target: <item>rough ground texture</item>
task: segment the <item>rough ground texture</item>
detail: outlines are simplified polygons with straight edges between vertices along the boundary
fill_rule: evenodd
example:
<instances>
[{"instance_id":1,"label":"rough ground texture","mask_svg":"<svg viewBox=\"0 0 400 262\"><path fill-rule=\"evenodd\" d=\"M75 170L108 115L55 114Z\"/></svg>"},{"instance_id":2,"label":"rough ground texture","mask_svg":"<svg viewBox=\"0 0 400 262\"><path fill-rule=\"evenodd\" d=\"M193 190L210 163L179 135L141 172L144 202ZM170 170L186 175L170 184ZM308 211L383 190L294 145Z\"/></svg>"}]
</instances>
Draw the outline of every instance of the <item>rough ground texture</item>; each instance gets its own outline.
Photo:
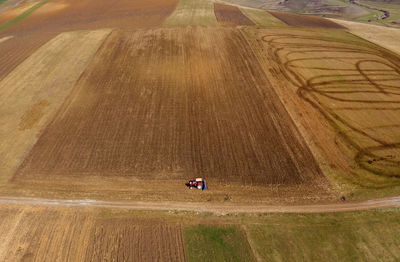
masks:
<instances>
[{"instance_id":1,"label":"rough ground texture","mask_svg":"<svg viewBox=\"0 0 400 262\"><path fill-rule=\"evenodd\" d=\"M187 28L140 31L131 34L115 32L108 39L82 77L54 120L45 130L15 176L15 180L33 179L46 180L69 177L82 178L93 176L113 177L128 176L143 179L183 179L194 176L205 176L216 181L233 183L238 182L242 185L315 185L324 184L323 176L310 151L269 83L246 42L238 30L228 29ZM103 61L112 61L111 65Z\"/></svg>"}]
</instances>

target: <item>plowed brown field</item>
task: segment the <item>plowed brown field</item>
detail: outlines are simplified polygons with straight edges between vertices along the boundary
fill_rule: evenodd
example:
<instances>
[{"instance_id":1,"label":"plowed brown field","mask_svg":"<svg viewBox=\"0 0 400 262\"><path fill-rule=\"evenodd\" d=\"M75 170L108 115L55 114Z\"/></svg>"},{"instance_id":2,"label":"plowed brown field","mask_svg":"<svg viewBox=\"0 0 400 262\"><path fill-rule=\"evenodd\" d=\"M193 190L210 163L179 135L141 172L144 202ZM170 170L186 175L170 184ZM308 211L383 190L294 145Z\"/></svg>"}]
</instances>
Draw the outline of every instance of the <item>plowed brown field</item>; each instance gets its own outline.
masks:
<instances>
[{"instance_id":1,"label":"plowed brown field","mask_svg":"<svg viewBox=\"0 0 400 262\"><path fill-rule=\"evenodd\" d=\"M231 25L255 25L255 23L248 18L248 17L244 15L238 7L234 6L217 3L214 3L214 10L217 20L220 24Z\"/></svg>"},{"instance_id":2,"label":"plowed brown field","mask_svg":"<svg viewBox=\"0 0 400 262\"><path fill-rule=\"evenodd\" d=\"M204 176L222 182L267 185L316 185L325 181L311 153L273 89L241 33L235 29L197 28L175 29L141 30L133 33L114 32L106 41L51 124L45 130L15 176L15 180L34 179L47 181L57 178L87 178L92 176L113 177L120 176L144 179L158 179L163 178L184 180L194 176Z\"/></svg>"},{"instance_id":3,"label":"plowed brown field","mask_svg":"<svg viewBox=\"0 0 400 262\"><path fill-rule=\"evenodd\" d=\"M271 14L282 21L288 25L293 26L304 27L329 28L344 29L345 27L336 23L332 21L321 17L292 14L288 13L274 12L270 11L269 13Z\"/></svg>"},{"instance_id":4,"label":"plowed brown field","mask_svg":"<svg viewBox=\"0 0 400 262\"><path fill-rule=\"evenodd\" d=\"M184 244L180 225L166 223L159 219L133 218L101 218L97 212L80 208L8 207L2 205L0 215L0 261L7 261L138 261L184 261Z\"/></svg>"}]
</instances>

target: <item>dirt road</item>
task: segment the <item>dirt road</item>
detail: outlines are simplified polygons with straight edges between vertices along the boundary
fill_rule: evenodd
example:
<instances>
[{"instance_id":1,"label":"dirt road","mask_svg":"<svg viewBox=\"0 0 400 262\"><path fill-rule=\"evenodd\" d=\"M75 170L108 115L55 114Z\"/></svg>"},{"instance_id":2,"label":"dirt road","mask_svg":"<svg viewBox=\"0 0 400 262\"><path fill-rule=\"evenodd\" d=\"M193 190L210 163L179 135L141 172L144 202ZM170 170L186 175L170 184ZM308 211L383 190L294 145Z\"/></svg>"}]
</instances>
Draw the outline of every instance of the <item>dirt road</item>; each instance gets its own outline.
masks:
<instances>
[{"instance_id":1,"label":"dirt road","mask_svg":"<svg viewBox=\"0 0 400 262\"><path fill-rule=\"evenodd\" d=\"M10 197L4 196L0 198L0 205L23 205L46 206L57 206L72 207L83 206L88 207L111 208L137 210L150 210L165 211L169 210L203 212L211 212L219 214L238 213L311 213L337 212L356 211L383 208L391 208L400 207L400 196L381 198L355 202L348 202L329 204L303 205L284 206L274 205L247 206L243 205L215 204L172 202L152 202L130 201L104 201L87 199L81 200L64 200L37 198L15 197Z\"/></svg>"}]
</instances>

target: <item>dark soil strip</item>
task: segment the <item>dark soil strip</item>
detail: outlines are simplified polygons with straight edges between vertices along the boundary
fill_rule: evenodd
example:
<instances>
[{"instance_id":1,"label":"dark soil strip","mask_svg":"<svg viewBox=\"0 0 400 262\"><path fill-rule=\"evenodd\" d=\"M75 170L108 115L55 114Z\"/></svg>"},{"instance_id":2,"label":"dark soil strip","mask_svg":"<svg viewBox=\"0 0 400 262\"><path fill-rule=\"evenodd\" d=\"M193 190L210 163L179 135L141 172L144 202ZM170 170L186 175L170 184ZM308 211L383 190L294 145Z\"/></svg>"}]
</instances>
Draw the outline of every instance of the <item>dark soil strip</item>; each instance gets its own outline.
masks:
<instances>
[{"instance_id":1,"label":"dark soil strip","mask_svg":"<svg viewBox=\"0 0 400 262\"><path fill-rule=\"evenodd\" d=\"M214 12L217 19L219 23L225 24L228 25L255 25L249 18L242 13L238 7L234 6L226 5L224 4L214 3Z\"/></svg>"},{"instance_id":2,"label":"dark soil strip","mask_svg":"<svg viewBox=\"0 0 400 262\"><path fill-rule=\"evenodd\" d=\"M277 12L268 12L271 14L275 17L279 19L288 25L292 26L303 27L327 28L340 29L346 29L346 28L340 25L329 20L325 19L321 17L306 16L304 15L293 14Z\"/></svg>"}]
</instances>

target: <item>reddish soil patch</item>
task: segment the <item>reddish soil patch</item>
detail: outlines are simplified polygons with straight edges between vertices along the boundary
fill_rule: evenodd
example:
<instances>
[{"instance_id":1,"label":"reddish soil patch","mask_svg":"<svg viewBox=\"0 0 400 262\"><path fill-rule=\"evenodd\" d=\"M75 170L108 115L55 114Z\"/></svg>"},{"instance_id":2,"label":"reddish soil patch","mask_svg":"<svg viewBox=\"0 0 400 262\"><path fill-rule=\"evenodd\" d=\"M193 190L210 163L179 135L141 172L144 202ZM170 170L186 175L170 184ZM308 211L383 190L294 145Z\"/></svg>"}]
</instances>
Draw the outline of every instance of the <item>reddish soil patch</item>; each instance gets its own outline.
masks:
<instances>
[{"instance_id":1,"label":"reddish soil patch","mask_svg":"<svg viewBox=\"0 0 400 262\"><path fill-rule=\"evenodd\" d=\"M325 19L321 17L318 17L302 15L286 13L276 12L270 12L272 11L268 12L271 14L282 21L288 25L292 26L303 27L329 28L338 29L346 29L346 28L330 20Z\"/></svg>"},{"instance_id":2,"label":"reddish soil patch","mask_svg":"<svg viewBox=\"0 0 400 262\"><path fill-rule=\"evenodd\" d=\"M45 130L15 176L15 180L34 179L52 180L57 177L74 177L79 178L95 176L112 177L121 176L145 179L185 179L189 177L204 176L225 183L284 185L318 184L323 176L311 153L267 79L246 41L238 30L230 29L185 28L176 29L141 30L133 33L114 32L104 44L53 121Z\"/></svg>"},{"instance_id":3,"label":"reddish soil patch","mask_svg":"<svg viewBox=\"0 0 400 262\"><path fill-rule=\"evenodd\" d=\"M218 22L223 24L232 25L255 25L249 18L242 13L238 7L234 6L217 3L214 3L214 12Z\"/></svg>"}]
</instances>

